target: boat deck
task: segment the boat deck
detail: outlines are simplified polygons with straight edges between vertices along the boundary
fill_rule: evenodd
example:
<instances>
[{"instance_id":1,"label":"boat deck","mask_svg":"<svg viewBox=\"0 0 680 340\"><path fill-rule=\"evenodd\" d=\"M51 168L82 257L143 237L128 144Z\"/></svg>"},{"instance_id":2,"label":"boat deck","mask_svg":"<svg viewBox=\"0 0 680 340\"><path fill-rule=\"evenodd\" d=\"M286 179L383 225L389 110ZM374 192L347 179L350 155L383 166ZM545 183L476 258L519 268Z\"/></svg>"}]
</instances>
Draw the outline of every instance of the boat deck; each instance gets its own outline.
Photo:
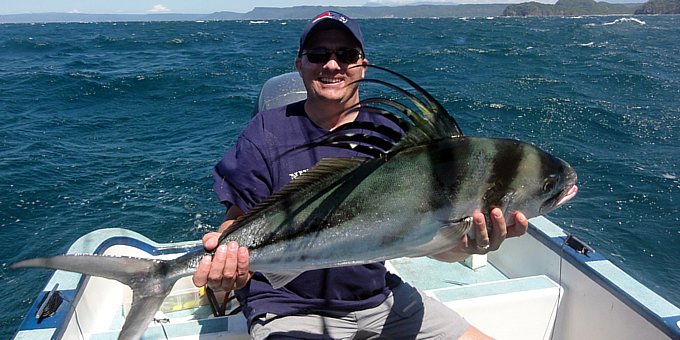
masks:
<instances>
[{"instance_id":1,"label":"boat deck","mask_svg":"<svg viewBox=\"0 0 680 340\"><path fill-rule=\"evenodd\" d=\"M403 280L417 287L459 313L475 326L495 338L508 339L549 339L554 325L557 308L562 295L561 287L545 275L529 276L517 278L509 278L489 262L474 270L462 263L445 263L423 257L419 258L400 258L389 262ZM476 261L486 262L485 256L477 256ZM515 319L508 316L522 316Z\"/></svg>"},{"instance_id":2,"label":"boat deck","mask_svg":"<svg viewBox=\"0 0 680 340\"><path fill-rule=\"evenodd\" d=\"M509 279L490 264L473 270L460 263L444 263L426 258L403 258L390 261L389 268L400 275L403 280L424 290L427 294L440 300L463 315L478 327L498 337L509 338L514 334L523 334L526 339L542 339L551 330L560 290L553 281L544 276ZM146 332L144 339L169 338L173 339L192 338L248 339L244 318L240 314L228 317L214 317L204 298L193 286L189 278L185 278L176 285L163 307L166 311L156 316L158 320ZM124 320L131 297L129 288L115 282L99 278L91 278L87 289L98 290L105 289L112 293L110 298L124 300L124 305L111 306L111 312L106 315L89 316L85 309L78 311L79 324L73 324L69 329L78 330L77 336L96 340L116 339ZM530 326L523 322L497 322L504 315L523 315L523 320L530 320L534 324Z\"/></svg>"}]
</instances>

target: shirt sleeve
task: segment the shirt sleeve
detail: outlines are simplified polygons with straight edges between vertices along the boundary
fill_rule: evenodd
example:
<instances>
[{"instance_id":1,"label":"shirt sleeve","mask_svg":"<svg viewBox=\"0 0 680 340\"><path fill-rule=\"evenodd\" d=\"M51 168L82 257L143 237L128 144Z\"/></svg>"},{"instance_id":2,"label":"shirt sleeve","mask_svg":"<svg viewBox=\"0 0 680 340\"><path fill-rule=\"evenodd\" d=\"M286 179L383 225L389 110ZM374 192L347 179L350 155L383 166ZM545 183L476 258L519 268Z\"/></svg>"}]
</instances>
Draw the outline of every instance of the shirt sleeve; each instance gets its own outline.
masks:
<instances>
[{"instance_id":1,"label":"shirt sleeve","mask_svg":"<svg viewBox=\"0 0 680 340\"><path fill-rule=\"evenodd\" d=\"M260 149L244 135L241 135L236 143L213 168L213 189L221 202L233 204L239 207L242 211L246 212L258 202L272 194L272 182L268 164Z\"/></svg>"}]
</instances>

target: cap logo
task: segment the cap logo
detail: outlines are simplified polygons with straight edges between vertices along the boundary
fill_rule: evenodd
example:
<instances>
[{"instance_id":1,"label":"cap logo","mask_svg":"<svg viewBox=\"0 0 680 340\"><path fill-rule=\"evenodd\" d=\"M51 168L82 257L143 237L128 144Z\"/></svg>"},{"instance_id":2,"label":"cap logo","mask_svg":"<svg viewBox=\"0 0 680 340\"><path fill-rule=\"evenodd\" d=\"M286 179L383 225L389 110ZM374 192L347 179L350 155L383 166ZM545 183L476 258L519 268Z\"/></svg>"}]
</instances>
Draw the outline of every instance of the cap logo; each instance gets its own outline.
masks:
<instances>
[{"instance_id":1,"label":"cap logo","mask_svg":"<svg viewBox=\"0 0 680 340\"><path fill-rule=\"evenodd\" d=\"M347 23L348 19L344 16L339 14L339 13L329 11L319 15L312 20L312 23L315 23L323 19L334 19L343 23L343 24Z\"/></svg>"}]
</instances>

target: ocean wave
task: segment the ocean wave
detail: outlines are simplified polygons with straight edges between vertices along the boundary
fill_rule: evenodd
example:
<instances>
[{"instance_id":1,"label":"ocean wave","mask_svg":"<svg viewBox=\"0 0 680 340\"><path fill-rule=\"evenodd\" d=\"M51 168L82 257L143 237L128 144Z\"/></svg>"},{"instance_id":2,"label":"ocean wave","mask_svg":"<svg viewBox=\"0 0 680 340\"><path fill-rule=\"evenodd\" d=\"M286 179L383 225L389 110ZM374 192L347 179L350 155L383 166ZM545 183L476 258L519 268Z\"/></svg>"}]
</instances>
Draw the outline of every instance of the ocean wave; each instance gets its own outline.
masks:
<instances>
[{"instance_id":1,"label":"ocean wave","mask_svg":"<svg viewBox=\"0 0 680 340\"><path fill-rule=\"evenodd\" d=\"M591 41L587 43L577 43L576 46L582 47L595 48L599 48L606 47L608 44L608 42L599 42Z\"/></svg>"},{"instance_id":2,"label":"ocean wave","mask_svg":"<svg viewBox=\"0 0 680 340\"><path fill-rule=\"evenodd\" d=\"M646 22L636 18L632 17L624 17L615 20L611 22L607 22L602 24L604 26L619 24L630 23L634 23L642 25L646 25Z\"/></svg>"},{"instance_id":3,"label":"ocean wave","mask_svg":"<svg viewBox=\"0 0 680 340\"><path fill-rule=\"evenodd\" d=\"M66 42L64 42L53 39L42 37L5 37L5 39L0 41L0 47L3 51L3 53L10 55L14 53L35 53L37 52L42 53L54 51L69 53L73 53L82 52L83 50L80 46Z\"/></svg>"}]
</instances>

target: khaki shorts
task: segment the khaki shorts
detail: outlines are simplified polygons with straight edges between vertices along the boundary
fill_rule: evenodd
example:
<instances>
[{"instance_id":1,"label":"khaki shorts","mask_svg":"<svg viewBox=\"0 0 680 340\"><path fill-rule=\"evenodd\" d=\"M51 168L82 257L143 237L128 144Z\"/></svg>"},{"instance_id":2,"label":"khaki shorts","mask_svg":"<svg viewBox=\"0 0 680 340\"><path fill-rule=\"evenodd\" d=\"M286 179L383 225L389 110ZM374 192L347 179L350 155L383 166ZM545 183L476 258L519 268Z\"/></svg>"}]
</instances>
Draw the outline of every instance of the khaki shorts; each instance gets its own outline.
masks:
<instances>
[{"instance_id":1,"label":"khaki shorts","mask_svg":"<svg viewBox=\"0 0 680 340\"><path fill-rule=\"evenodd\" d=\"M407 283L403 283L396 287L382 304L373 308L352 312L323 313L326 315L309 314L277 317L277 315L269 314L253 321L250 331L252 339L458 339L471 325L457 313L445 306L440 302L427 296Z\"/></svg>"}]
</instances>

